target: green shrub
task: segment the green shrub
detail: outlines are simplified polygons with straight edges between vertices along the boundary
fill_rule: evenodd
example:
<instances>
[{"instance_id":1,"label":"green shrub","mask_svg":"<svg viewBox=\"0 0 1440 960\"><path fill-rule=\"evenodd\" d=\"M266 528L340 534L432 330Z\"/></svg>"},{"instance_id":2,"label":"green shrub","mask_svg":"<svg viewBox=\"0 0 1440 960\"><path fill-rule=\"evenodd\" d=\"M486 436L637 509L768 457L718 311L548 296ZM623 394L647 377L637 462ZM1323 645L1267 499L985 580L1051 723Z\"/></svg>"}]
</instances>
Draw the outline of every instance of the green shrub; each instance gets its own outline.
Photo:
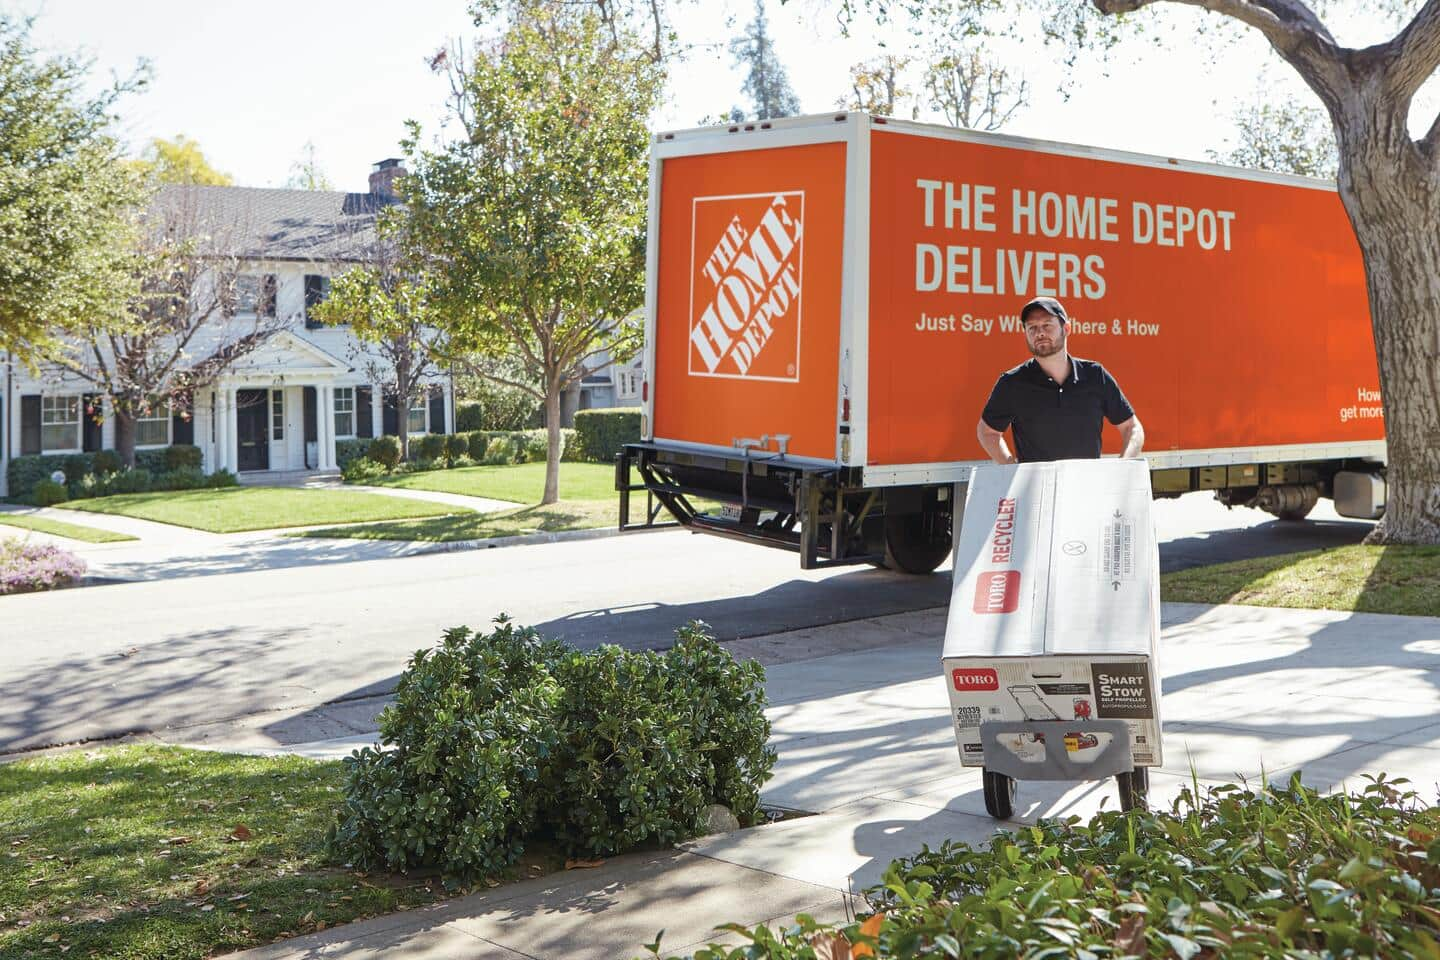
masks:
<instances>
[{"instance_id":1,"label":"green shrub","mask_svg":"<svg viewBox=\"0 0 1440 960\"><path fill-rule=\"evenodd\" d=\"M472 431L466 434L468 453L472 460L479 462L483 461L491 436L489 431Z\"/></svg>"},{"instance_id":2,"label":"green shrub","mask_svg":"<svg viewBox=\"0 0 1440 960\"><path fill-rule=\"evenodd\" d=\"M459 458L468 455L469 449L468 437L458 434L445 436L445 458L452 463Z\"/></svg>"},{"instance_id":3,"label":"green shrub","mask_svg":"<svg viewBox=\"0 0 1440 960\"><path fill-rule=\"evenodd\" d=\"M878 958L963 957L1079 957L1205 958L1435 957L1440 885L1440 810L1422 804L1404 781L1373 780L1360 791L1326 796L1302 786L1298 773L1288 784L1252 790L1230 785L1185 789L1168 812L1101 813L1084 825L1077 818L1047 820L1000 835L981 851L952 840L890 865L882 886L867 892L874 917L866 928ZM815 957L815 946L840 932L853 944L861 935L858 924L831 926L802 923L784 930L755 929L744 946L713 946L691 954L697 960Z\"/></svg>"},{"instance_id":4,"label":"green shrub","mask_svg":"<svg viewBox=\"0 0 1440 960\"><path fill-rule=\"evenodd\" d=\"M548 432L543 429L521 431L514 435L517 449L517 462L545 462L548 454Z\"/></svg>"},{"instance_id":5,"label":"green shrub","mask_svg":"<svg viewBox=\"0 0 1440 960\"><path fill-rule=\"evenodd\" d=\"M208 483L208 478L199 467L182 467L154 475L151 484L151 490L187 490L205 488Z\"/></svg>"},{"instance_id":6,"label":"green shrub","mask_svg":"<svg viewBox=\"0 0 1440 960\"><path fill-rule=\"evenodd\" d=\"M335 445L337 467L343 472L346 466L353 461L363 457L367 457L370 446L373 441L367 438L337 439Z\"/></svg>"},{"instance_id":7,"label":"green shrub","mask_svg":"<svg viewBox=\"0 0 1440 960\"><path fill-rule=\"evenodd\" d=\"M400 461L400 446L397 437L386 435L377 437L370 441L367 453L367 458L380 464L388 470L394 470Z\"/></svg>"},{"instance_id":8,"label":"green shrub","mask_svg":"<svg viewBox=\"0 0 1440 960\"><path fill-rule=\"evenodd\" d=\"M69 498L67 486L48 479L35 482L29 495L30 502L39 507L45 507L66 502Z\"/></svg>"},{"instance_id":9,"label":"green shrub","mask_svg":"<svg viewBox=\"0 0 1440 960\"><path fill-rule=\"evenodd\" d=\"M135 469L143 469L153 475L167 470L167 447L158 447L157 448L135 451L134 458Z\"/></svg>"},{"instance_id":10,"label":"green shrub","mask_svg":"<svg viewBox=\"0 0 1440 960\"><path fill-rule=\"evenodd\" d=\"M501 434L492 438L486 448L482 462L487 465L499 465L516 463L519 453L518 445L512 435Z\"/></svg>"},{"instance_id":11,"label":"green shrub","mask_svg":"<svg viewBox=\"0 0 1440 960\"><path fill-rule=\"evenodd\" d=\"M430 433L417 437L412 437L410 441L410 452L412 458L433 461L445 459L447 445L447 435Z\"/></svg>"},{"instance_id":12,"label":"green shrub","mask_svg":"<svg viewBox=\"0 0 1440 960\"><path fill-rule=\"evenodd\" d=\"M583 450L576 430L572 428L562 428L561 432L562 442L562 448L561 461L566 462L580 462L584 460Z\"/></svg>"},{"instance_id":13,"label":"green shrub","mask_svg":"<svg viewBox=\"0 0 1440 960\"><path fill-rule=\"evenodd\" d=\"M26 499L33 491L35 484L43 480L49 480L56 470L66 473L66 461L76 455L25 455L12 458L7 468L8 495L17 499ZM90 455L77 455L84 458Z\"/></svg>"},{"instance_id":14,"label":"green shrub","mask_svg":"<svg viewBox=\"0 0 1440 960\"><path fill-rule=\"evenodd\" d=\"M112 474L87 473L78 480L68 484L70 499L85 499L109 495L109 480Z\"/></svg>"},{"instance_id":15,"label":"green shrub","mask_svg":"<svg viewBox=\"0 0 1440 960\"><path fill-rule=\"evenodd\" d=\"M578 411L575 417L575 427L584 458L591 461L612 462L625 443L639 442L641 410L637 407L605 408Z\"/></svg>"},{"instance_id":16,"label":"green shrub","mask_svg":"<svg viewBox=\"0 0 1440 960\"><path fill-rule=\"evenodd\" d=\"M387 471L382 465L365 457L349 460L342 468L342 478L347 483L364 483L386 475Z\"/></svg>"},{"instance_id":17,"label":"green shrub","mask_svg":"<svg viewBox=\"0 0 1440 960\"><path fill-rule=\"evenodd\" d=\"M209 488L226 488L239 486L239 479L236 474L228 470L222 469L209 474L206 479L206 486Z\"/></svg>"},{"instance_id":18,"label":"green shrub","mask_svg":"<svg viewBox=\"0 0 1440 960\"><path fill-rule=\"evenodd\" d=\"M92 469L94 473L101 476L118 472L122 467L122 463L118 455L112 450L103 450L94 454L92 458Z\"/></svg>"},{"instance_id":19,"label":"green shrub","mask_svg":"<svg viewBox=\"0 0 1440 960\"><path fill-rule=\"evenodd\" d=\"M137 467L116 473L108 480L109 493L114 494L147 492L151 489L152 475L148 469L141 467Z\"/></svg>"},{"instance_id":20,"label":"green shrub","mask_svg":"<svg viewBox=\"0 0 1440 960\"><path fill-rule=\"evenodd\" d=\"M738 664L697 623L678 630L676 649L664 654L607 647L582 653L501 618L489 635L458 628L446 632L439 646L414 655L397 685L395 702L380 715L382 749L357 751L347 762L345 798L329 837L332 853L363 869L405 870L423 866L439 867L450 881L467 882L497 873L517 860L528 841L541 835L558 841L568 854L610 855L644 844L672 843L697 834L709 803L731 803L743 821L754 820L759 788L774 764L764 710L763 670L755 663Z\"/></svg>"},{"instance_id":21,"label":"green shrub","mask_svg":"<svg viewBox=\"0 0 1440 960\"><path fill-rule=\"evenodd\" d=\"M79 480L86 474L92 471L92 456L85 454L76 454L65 457L62 466L65 477L67 483L73 483Z\"/></svg>"},{"instance_id":22,"label":"green shrub","mask_svg":"<svg viewBox=\"0 0 1440 960\"><path fill-rule=\"evenodd\" d=\"M474 466L476 462L466 454L453 458L450 462L450 466L456 468Z\"/></svg>"},{"instance_id":23,"label":"green shrub","mask_svg":"<svg viewBox=\"0 0 1440 960\"><path fill-rule=\"evenodd\" d=\"M465 402L456 404L456 432L462 434L485 429L483 415L484 411L482 403L477 402Z\"/></svg>"},{"instance_id":24,"label":"green shrub","mask_svg":"<svg viewBox=\"0 0 1440 960\"><path fill-rule=\"evenodd\" d=\"M199 470L202 466L202 452L198 446L186 444L174 444L163 449L165 469L171 471L190 469Z\"/></svg>"}]
</instances>

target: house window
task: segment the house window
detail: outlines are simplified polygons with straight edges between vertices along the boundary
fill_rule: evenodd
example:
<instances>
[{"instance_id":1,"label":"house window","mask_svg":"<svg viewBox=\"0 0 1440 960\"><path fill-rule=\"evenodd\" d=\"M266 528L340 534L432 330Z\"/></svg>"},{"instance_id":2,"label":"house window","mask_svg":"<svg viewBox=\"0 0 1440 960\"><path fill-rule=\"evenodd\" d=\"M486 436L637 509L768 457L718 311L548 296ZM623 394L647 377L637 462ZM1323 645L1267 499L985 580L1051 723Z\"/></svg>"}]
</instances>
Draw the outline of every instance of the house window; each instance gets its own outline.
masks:
<instances>
[{"instance_id":1,"label":"house window","mask_svg":"<svg viewBox=\"0 0 1440 960\"><path fill-rule=\"evenodd\" d=\"M330 280L329 276L313 275L305 275L304 281L306 329L317 329L324 325L312 315L312 309L330 296Z\"/></svg>"},{"instance_id":2,"label":"house window","mask_svg":"<svg viewBox=\"0 0 1440 960\"><path fill-rule=\"evenodd\" d=\"M144 446L164 446L170 442L171 412L168 404L158 405L147 414L137 417L135 442L137 447Z\"/></svg>"},{"instance_id":3,"label":"house window","mask_svg":"<svg viewBox=\"0 0 1440 960\"><path fill-rule=\"evenodd\" d=\"M615 380L617 397L628 399L638 396L639 389L640 374L638 370L631 369L617 370Z\"/></svg>"},{"instance_id":4,"label":"house window","mask_svg":"<svg viewBox=\"0 0 1440 960\"><path fill-rule=\"evenodd\" d=\"M75 395L65 396L43 396L41 402L41 445L43 450L79 450L81 446L80 439L80 397Z\"/></svg>"},{"instance_id":5,"label":"house window","mask_svg":"<svg viewBox=\"0 0 1440 960\"><path fill-rule=\"evenodd\" d=\"M337 437L355 437L355 392L353 387L336 387L334 391L334 403L335 433Z\"/></svg>"},{"instance_id":6,"label":"house window","mask_svg":"<svg viewBox=\"0 0 1440 960\"><path fill-rule=\"evenodd\" d=\"M272 424L271 436L273 440L284 440L284 413L283 390L272 390L271 395Z\"/></svg>"},{"instance_id":7,"label":"house window","mask_svg":"<svg viewBox=\"0 0 1440 960\"><path fill-rule=\"evenodd\" d=\"M410 407L408 418L408 432L414 434L427 432L427 407L423 397L417 404Z\"/></svg>"},{"instance_id":8,"label":"house window","mask_svg":"<svg viewBox=\"0 0 1440 960\"><path fill-rule=\"evenodd\" d=\"M240 316L271 317L275 316L277 280L275 274L245 274L235 277L235 313Z\"/></svg>"}]
</instances>

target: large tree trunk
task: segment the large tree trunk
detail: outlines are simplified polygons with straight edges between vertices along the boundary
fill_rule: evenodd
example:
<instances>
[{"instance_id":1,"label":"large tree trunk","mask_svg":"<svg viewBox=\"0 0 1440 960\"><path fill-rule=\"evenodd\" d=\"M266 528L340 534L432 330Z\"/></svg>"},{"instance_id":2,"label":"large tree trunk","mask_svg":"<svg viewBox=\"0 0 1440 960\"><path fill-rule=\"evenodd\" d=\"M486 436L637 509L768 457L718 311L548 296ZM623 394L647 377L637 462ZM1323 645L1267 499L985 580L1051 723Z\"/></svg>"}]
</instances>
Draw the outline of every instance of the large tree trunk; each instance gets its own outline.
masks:
<instances>
[{"instance_id":1,"label":"large tree trunk","mask_svg":"<svg viewBox=\"0 0 1440 960\"><path fill-rule=\"evenodd\" d=\"M1440 543L1440 179L1406 134L1401 119L1398 131L1393 124L1366 123L1372 133L1362 139L1354 134L1341 147L1340 191L1364 256L1386 426L1388 502L1384 518L1367 540L1376 543Z\"/></svg>"},{"instance_id":2,"label":"large tree trunk","mask_svg":"<svg viewBox=\"0 0 1440 960\"><path fill-rule=\"evenodd\" d=\"M557 378L549 377L546 383L546 396L545 401L547 440L547 454L545 483L541 504L551 504L558 501L558 486L561 450L561 386Z\"/></svg>"},{"instance_id":3,"label":"large tree trunk","mask_svg":"<svg viewBox=\"0 0 1440 960\"><path fill-rule=\"evenodd\" d=\"M114 449L125 468L132 468L135 464L135 450L137 425L135 419L130 413L121 411L117 409L114 413Z\"/></svg>"}]
</instances>

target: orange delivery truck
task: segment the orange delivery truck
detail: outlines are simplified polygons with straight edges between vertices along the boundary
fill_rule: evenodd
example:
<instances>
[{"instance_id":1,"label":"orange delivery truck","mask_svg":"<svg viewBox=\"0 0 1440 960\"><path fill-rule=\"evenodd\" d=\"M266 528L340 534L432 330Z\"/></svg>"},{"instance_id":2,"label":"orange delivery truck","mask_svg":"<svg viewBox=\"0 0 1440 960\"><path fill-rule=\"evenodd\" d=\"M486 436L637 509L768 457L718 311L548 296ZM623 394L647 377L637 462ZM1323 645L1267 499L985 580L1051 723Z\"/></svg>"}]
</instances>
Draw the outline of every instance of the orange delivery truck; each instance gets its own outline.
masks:
<instances>
[{"instance_id":1,"label":"orange delivery truck","mask_svg":"<svg viewBox=\"0 0 1440 960\"><path fill-rule=\"evenodd\" d=\"M1033 296L1060 298L1071 317L1071 353L1100 361L1115 375L1145 426L1152 491L1157 498L1210 489L1226 504L1256 506L1285 519L1302 519L1323 496L1344 516L1378 518L1384 510L1385 436L1362 257L1334 185L1305 178L941 127L850 112L658 134L651 159L641 442L626 445L616 462L622 529L667 523L798 551L802 568L864 562L921 574L938 567L950 550L955 488L984 457L974 429L996 376L1028 358L1018 311ZM1105 454L1119 453L1118 435L1106 430Z\"/></svg>"}]
</instances>

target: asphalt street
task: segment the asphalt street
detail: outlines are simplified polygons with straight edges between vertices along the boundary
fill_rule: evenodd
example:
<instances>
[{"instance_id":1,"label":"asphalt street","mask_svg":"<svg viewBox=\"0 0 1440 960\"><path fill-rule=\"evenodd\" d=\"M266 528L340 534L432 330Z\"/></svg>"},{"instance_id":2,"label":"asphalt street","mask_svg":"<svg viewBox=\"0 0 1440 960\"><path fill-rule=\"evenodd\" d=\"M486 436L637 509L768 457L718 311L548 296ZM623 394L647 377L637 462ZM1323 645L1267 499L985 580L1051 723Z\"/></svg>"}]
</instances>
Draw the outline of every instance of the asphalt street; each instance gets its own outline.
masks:
<instances>
[{"instance_id":1,"label":"asphalt street","mask_svg":"<svg viewBox=\"0 0 1440 960\"><path fill-rule=\"evenodd\" d=\"M862 567L802 572L794 554L676 531L593 540L102 586L0 599L0 753L153 731L388 692L409 656L458 623L480 628L501 613L584 648L611 642L634 648L664 647L679 624L704 619L723 640L942 606L948 601L949 568L921 578ZM1338 519L1323 506L1304 524L1282 524L1257 511L1226 510L1202 494L1155 504L1163 567L1167 570L1236 558L1359 541L1370 525Z\"/></svg>"}]
</instances>

